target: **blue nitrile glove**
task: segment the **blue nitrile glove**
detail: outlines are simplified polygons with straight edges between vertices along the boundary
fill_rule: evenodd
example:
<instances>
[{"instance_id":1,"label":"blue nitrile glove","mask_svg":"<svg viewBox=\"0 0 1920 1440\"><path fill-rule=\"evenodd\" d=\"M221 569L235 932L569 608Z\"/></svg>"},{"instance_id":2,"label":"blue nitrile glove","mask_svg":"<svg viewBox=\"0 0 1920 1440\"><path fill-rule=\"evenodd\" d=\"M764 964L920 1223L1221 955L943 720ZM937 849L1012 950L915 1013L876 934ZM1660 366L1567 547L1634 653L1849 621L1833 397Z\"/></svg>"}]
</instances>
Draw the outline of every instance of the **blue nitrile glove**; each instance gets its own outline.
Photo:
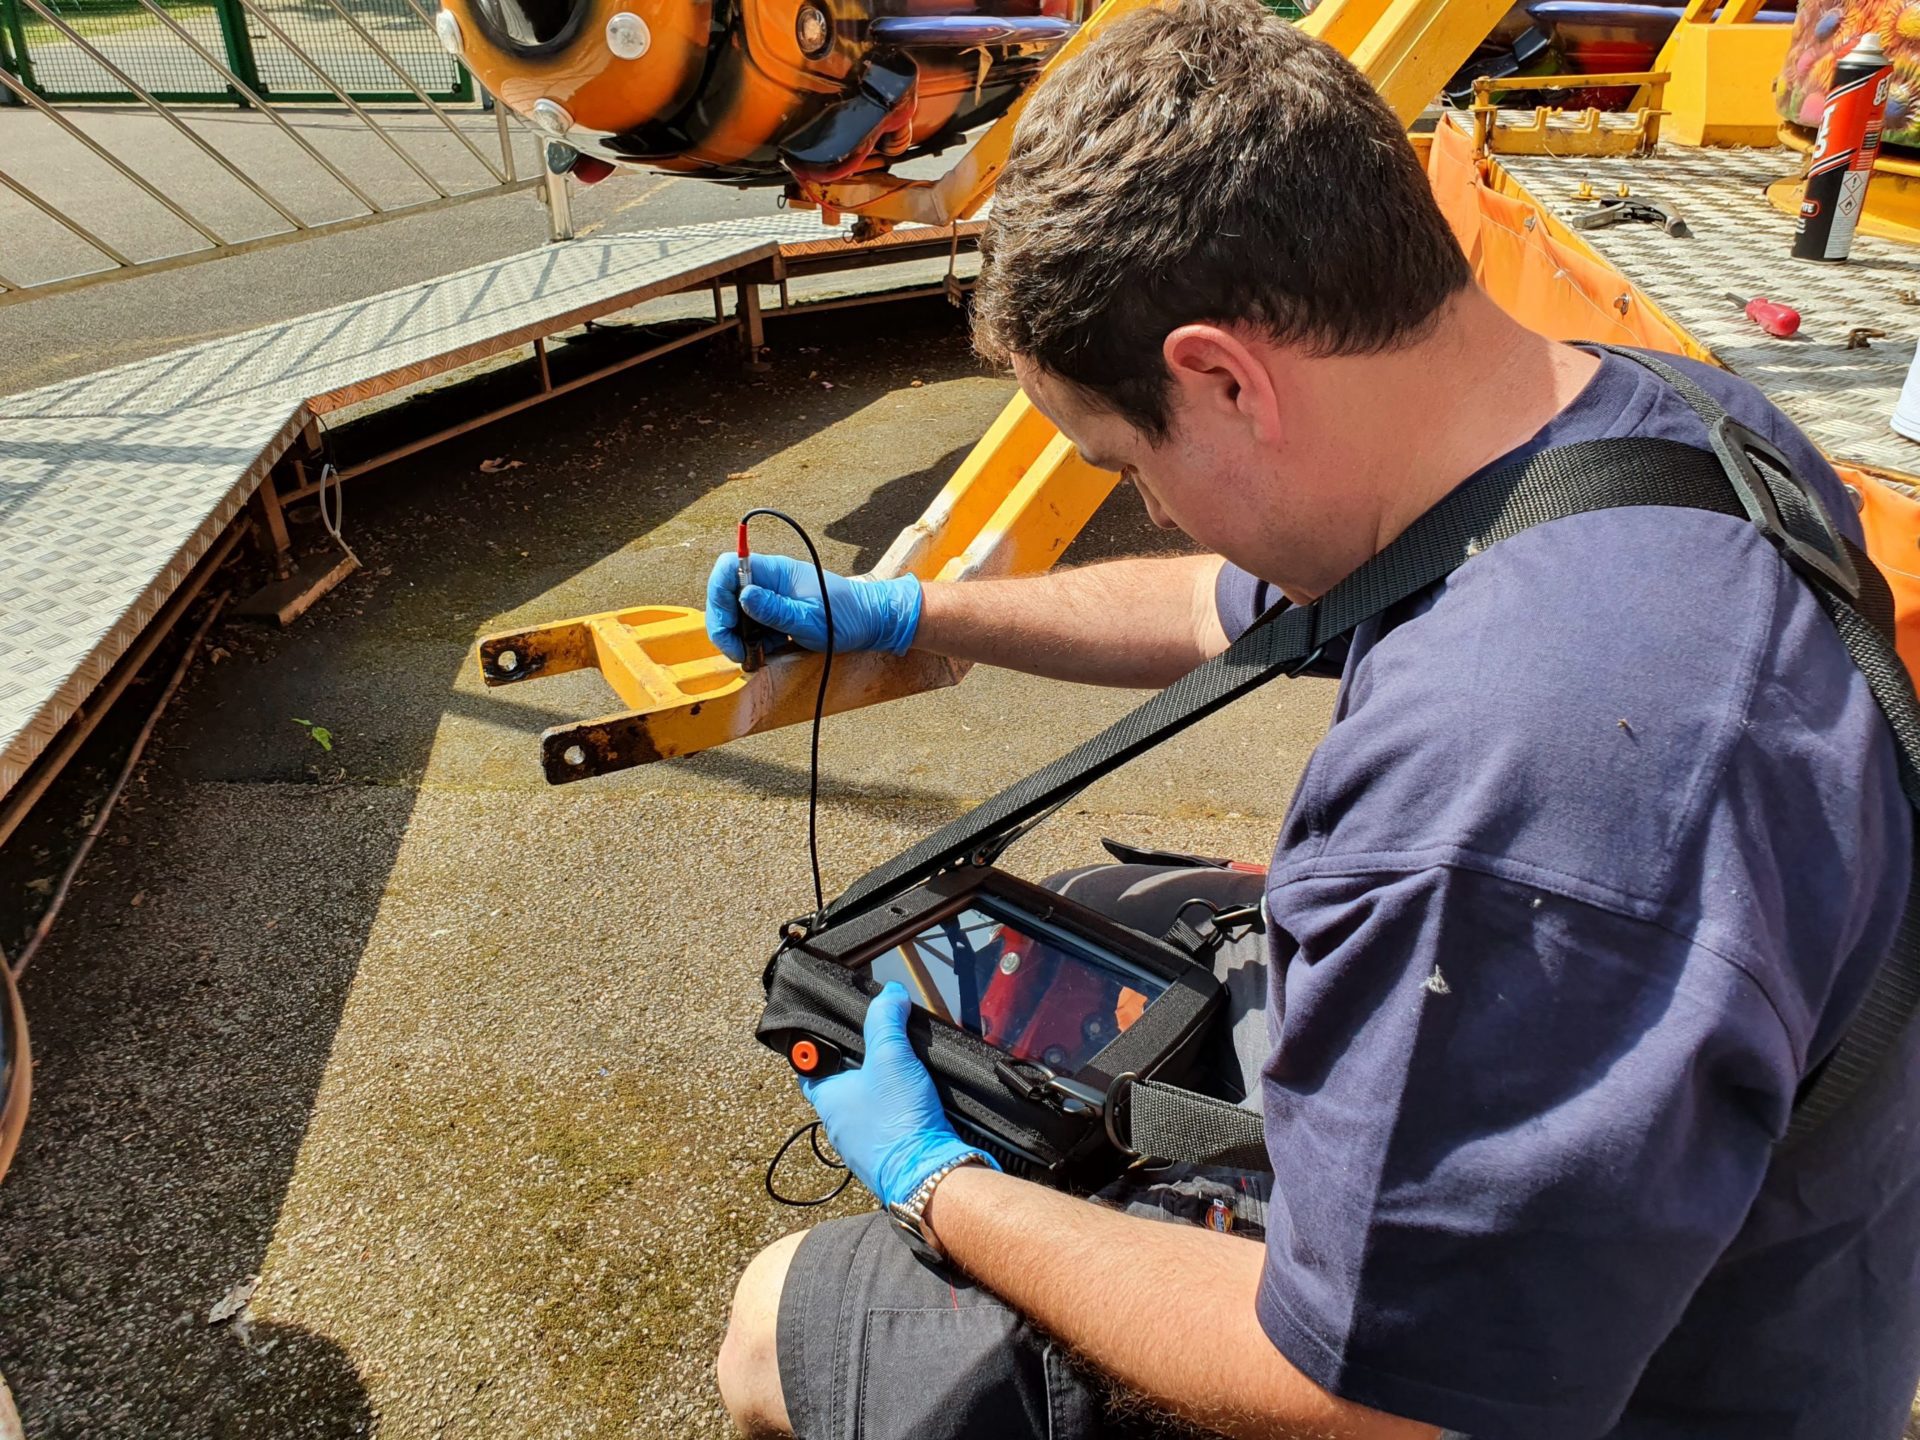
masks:
<instances>
[{"instance_id":1,"label":"blue nitrile glove","mask_svg":"<svg viewBox=\"0 0 1920 1440\"><path fill-rule=\"evenodd\" d=\"M750 558L752 582L743 592L738 585L738 556L724 553L715 560L707 591L706 626L715 647L739 664L745 655L738 632L742 607L749 618L817 652L827 646L826 616L812 563L778 555L755 553ZM922 599L920 581L911 575L892 579L856 579L827 574L836 653L870 650L904 655L911 646L921 615Z\"/></svg>"},{"instance_id":2,"label":"blue nitrile glove","mask_svg":"<svg viewBox=\"0 0 1920 1440\"><path fill-rule=\"evenodd\" d=\"M944 1113L930 1075L909 1041L905 1025L912 1006L905 987L890 981L870 1003L863 1024L865 1055L862 1065L819 1080L799 1082L803 1094L819 1114L829 1140L849 1169L884 1205L904 1203L927 1177L966 1154L981 1153L958 1136Z\"/></svg>"}]
</instances>

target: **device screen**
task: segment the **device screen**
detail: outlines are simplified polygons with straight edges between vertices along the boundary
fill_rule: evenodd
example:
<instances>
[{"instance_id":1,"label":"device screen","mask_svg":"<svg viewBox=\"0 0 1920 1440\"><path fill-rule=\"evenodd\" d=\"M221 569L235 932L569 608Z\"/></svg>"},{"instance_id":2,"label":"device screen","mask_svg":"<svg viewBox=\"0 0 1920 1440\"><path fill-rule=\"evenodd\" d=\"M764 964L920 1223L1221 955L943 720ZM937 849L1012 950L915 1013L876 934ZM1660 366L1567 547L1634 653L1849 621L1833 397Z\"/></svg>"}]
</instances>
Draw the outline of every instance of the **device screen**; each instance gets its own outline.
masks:
<instances>
[{"instance_id":1,"label":"device screen","mask_svg":"<svg viewBox=\"0 0 1920 1440\"><path fill-rule=\"evenodd\" d=\"M1060 928L1028 916L999 915L970 906L931 925L869 962L876 983L901 982L917 1005L1018 1058L1036 1060L1059 1072L1073 1073L1138 1018L1148 1005L1169 987L1167 981Z\"/></svg>"}]
</instances>

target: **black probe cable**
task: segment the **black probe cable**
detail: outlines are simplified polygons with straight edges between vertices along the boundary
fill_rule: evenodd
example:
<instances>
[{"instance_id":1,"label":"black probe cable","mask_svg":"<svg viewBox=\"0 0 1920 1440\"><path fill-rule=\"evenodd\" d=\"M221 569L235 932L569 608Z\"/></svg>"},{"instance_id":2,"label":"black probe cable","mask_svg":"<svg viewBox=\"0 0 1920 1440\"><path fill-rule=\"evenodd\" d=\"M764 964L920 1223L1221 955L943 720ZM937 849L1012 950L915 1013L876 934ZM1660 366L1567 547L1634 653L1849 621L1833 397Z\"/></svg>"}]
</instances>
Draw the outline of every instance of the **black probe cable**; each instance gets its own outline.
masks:
<instances>
[{"instance_id":1,"label":"black probe cable","mask_svg":"<svg viewBox=\"0 0 1920 1440\"><path fill-rule=\"evenodd\" d=\"M743 529L754 518L765 516L779 520L792 529L806 549L816 573L825 620L827 639L811 728L808 805L808 848L817 918L824 912L825 906L817 842L817 815L819 780L819 750L824 706L829 687L834 647L834 628L826 573L814 543L802 525L787 513L768 507L757 507L744 513L739 523ZM741 605L741 616L751 620Z\"/></svg>"},{"instance_id":2,"label":"black probe cable","mask_svg":"<svg viewBox=\"0 0 1920 1440\"><path fill-rule=\"evenodd\" d=\"M852 1179L851 1172L821 1149L822 1123L816 1119L798 1128L780 1146L768 1164L763 1181L767 1195L777 1202L797 1209L825 1205L840 1196ZM825 702L830 680L835 635L825 570L813 541L798 521L780 510L758 506L744 513L739 523L743 530L752 519L765 515L783 522L801 539L815 570L825 619L827 641L811 727L808 805L808 851L816 903L815 918L824 913L825 905L817 842L817 818L819 775L819 748ZM816 1160L825 1168L842 1170L841 1181L830 1191L817 1197L797 1198L782 1194L775 1184L775 1174L786 1153L805 1135ZM741 615L751 622L742 604Z\"/></svg>"}]
</instances>

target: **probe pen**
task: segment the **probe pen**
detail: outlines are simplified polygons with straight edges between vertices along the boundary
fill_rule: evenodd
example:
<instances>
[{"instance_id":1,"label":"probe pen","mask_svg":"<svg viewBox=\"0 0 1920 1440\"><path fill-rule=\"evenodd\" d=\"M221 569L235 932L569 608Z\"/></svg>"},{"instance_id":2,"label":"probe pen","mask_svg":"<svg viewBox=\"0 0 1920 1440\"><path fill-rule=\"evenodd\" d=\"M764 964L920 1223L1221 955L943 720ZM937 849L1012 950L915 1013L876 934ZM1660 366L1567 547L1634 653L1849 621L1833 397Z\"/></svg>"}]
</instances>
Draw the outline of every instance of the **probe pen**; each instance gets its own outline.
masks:
<instances>
[{"instance_id":1,"label":"probe pen","mask_svg":"<svg viewBox=\"0 0 1920 1440\"><path fill-rule=\"evenodd\" d=\"M739 632L744 652L741 668L744 673L752 673L762 668L765 662L764 628L749 617L741 606L739 617ZM747 522L743 520L737 525L737 595L752 583L751 564Z\"/></svg>"}]
</instances>

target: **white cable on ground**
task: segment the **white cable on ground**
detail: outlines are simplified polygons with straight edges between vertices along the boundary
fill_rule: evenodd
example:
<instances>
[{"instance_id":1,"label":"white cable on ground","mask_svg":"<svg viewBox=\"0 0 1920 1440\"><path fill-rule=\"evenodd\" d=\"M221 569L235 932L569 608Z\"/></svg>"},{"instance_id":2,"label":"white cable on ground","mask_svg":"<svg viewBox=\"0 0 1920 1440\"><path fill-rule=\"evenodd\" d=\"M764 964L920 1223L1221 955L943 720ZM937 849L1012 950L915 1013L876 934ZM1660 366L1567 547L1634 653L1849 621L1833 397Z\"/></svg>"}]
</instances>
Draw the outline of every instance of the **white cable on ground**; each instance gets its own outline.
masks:
<instances>
[{"instance_id":1,"label":"white cable on ground","mask_svg":"<svg viewBox=\"0 0 1920 1440\"><path fill-rule=\"evenodd\" d=\"M357 555L344 539L341 528L344 516L344 490L334 463L327 461L322 468L317 498L320 519L326 530L357 568L360 564ZM330 482L335 498L333 514L329 515L327 497Z\"/></svg>"}]
</instances>

